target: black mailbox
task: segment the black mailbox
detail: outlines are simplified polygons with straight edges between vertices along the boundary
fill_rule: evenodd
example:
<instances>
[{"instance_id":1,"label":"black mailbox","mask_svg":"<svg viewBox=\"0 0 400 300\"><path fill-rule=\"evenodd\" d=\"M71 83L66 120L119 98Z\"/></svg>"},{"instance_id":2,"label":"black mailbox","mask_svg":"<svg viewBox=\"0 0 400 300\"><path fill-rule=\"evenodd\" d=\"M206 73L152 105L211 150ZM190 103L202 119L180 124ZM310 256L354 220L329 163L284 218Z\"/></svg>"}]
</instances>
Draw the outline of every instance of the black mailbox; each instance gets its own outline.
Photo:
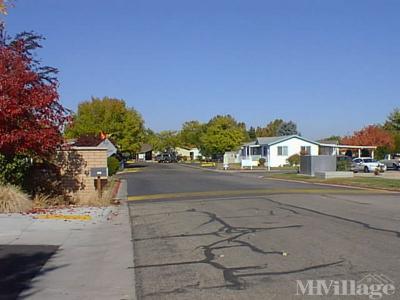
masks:
<instances>
[{"instance_id":1,"label":"black mailbox","mask_svg":"<svg viewBox=\"0 0 400 300\"><path fill-rule=\"evenodd\" d=\"M92 168L90 169L90 173L91 177L108 177L108 168L106 167L100 167L96 168Z\"/></svg>"}]
</instances>

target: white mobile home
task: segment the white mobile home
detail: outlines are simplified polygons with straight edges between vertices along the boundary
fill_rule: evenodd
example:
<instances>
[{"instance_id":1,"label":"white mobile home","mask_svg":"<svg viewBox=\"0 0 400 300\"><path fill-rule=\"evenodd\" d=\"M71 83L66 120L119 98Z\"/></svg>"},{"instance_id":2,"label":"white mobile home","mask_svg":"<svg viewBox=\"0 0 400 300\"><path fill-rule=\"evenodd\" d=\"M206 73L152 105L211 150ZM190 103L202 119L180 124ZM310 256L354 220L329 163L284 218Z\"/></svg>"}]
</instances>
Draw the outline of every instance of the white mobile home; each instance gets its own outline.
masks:
<instances>
[{"instance_id":1,"label":"white mobile home","mask_svg":"<svg viewBox=\"0 0 400 300\"><path fill-rule=\"evenodd\" d=\"M289 135L291 136L267 137L260 137L254 142L246 144L242 148L241 159L246 160L258 161L258 160L263 157L266 161L265 165L269 167L278 167L288 164L287 159L294 154L319 155L319 143L309 140L297 135Z\"/></svg>"},{"instance_id":2,"label":"white mobile home","mask_svg":"<svg viewBox=\"0 0 400 300\"><path fill-rule=\"evenodd\" d=\"M253 162L252 166L256 165L260 158L264 158L266 167L278 167L288 164L287 159L294 154L311 155L348 155L349 150L352 157L354 153L360 158L363 149L369 151L371 157L374 157L374 151L377 146L355 145L343 145L337 144L321 143L307 139L297 135L289 135L291 136L267 137L260 137L253 141L242 146L241 151L240 160L249 164L249 160Z\"/></svg>"}]
</instances>

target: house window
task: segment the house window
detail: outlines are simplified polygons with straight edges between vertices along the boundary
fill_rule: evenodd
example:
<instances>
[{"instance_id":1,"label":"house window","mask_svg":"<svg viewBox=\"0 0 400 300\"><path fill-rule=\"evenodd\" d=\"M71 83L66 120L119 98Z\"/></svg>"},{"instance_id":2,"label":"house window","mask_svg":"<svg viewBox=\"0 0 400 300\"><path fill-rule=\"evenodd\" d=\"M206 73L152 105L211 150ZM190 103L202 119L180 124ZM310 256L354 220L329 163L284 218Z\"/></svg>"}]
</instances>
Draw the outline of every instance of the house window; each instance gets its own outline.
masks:
<instances>
[{"instance_id":1,"label":"house window","mask_svg":"<svg viewBox=\"0 0 400 300\"><path fill-rule=\"evenodd\" d=\"M311 153L311 146L301 146L301 152L300 150L301 155L310 155Z\"/></svg>"},{"instance_id":2,"label":"house window","mask_svg":"<svg viewBox=\"0 0 400 300\"><path fill-rule=\"evenodd\" d=\"M278 146L278 156L288 156L288 146Z\"/></svg>"}]
</instances>

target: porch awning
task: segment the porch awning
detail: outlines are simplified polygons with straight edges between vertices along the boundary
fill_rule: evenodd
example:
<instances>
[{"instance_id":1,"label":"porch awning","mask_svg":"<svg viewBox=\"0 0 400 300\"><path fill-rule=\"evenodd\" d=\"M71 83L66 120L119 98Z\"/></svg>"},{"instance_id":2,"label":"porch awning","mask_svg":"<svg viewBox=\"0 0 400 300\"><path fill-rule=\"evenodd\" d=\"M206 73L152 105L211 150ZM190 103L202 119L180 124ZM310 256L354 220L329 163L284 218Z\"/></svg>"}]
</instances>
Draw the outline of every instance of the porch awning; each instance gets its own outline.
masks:
<instances>
[{"instance_id":1,"label":"porch awning","mask_svg":"<svg viewBox=\"0 0 400 300\"><path fill-rule=\"evenodd\" d=\"M376 149L377 147L378 146L373 146L355 145L350 145L326 144L320 144L320 146L327 147L337 148L348 149Z\"/></svg>"}]
</instances>

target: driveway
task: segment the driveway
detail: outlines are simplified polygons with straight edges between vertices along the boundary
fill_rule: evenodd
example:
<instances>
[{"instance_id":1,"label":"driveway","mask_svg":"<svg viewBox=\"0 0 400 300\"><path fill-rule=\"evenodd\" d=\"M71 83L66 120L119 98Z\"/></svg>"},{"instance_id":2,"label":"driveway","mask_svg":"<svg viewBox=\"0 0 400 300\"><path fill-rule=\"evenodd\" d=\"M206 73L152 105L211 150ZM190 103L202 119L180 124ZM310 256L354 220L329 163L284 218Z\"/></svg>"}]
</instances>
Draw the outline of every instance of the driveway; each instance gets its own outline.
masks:
<instances>
[{"instance_id":1,"label":"driveway","mask_svg":"<svg viewBox=\"0 0 400 300\"><path fill-rule=\"evenodd\" d=\"M400 217L399 194L379 193L368 191L269 180L251 176L238 176L234 174L224 174L189 168L178 165L163 165L153 164L143 167L140 172L123 175L128 182L129 205L133 235L137 295L139 299L321 299L316 296L304 295L299 286L309 280L342 280L353 281L368 280L369 284L375 280L389 282L398 288L400 281ZM363 296L346 296L346 299L369 299L367 294ZM332 296L334 290L329 290L331 299L343 299L343 296ZM384 299L400 299L399 292Z\"/></svg>"}]
</instances>

